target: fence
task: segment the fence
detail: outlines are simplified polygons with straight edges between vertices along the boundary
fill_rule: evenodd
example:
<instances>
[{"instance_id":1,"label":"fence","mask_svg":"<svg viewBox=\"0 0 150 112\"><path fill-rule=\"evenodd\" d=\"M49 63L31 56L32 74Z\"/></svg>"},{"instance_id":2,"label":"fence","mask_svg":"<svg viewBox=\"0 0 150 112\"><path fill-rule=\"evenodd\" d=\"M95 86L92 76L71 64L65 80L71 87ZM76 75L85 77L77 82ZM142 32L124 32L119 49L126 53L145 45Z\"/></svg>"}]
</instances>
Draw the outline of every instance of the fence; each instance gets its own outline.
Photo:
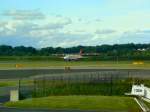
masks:
<instances>
[{"instance_id":1,"label":"fence","mask_svg":"<svg viewBox=\"0 0 150 112\"><path fill-rule=\"evenodd\" d=\"M23 98L28 97L40 97L52 95L125 95L123 94L130 91L133 83L144 83L148 85L150 85L150 81L146 79L142 79L137 76L138 77L133 76L127 72L112 72L106 71L108 72L89 72L85 73L85 72L77 73L73 73L53 74L52 75L46 74L48 75L35 76L34 78L30 79L30 83L27 85L23 84L23 80L26 84L25 78L20 81L20 91L21 95Z\"/></svg>"}]
</instances>

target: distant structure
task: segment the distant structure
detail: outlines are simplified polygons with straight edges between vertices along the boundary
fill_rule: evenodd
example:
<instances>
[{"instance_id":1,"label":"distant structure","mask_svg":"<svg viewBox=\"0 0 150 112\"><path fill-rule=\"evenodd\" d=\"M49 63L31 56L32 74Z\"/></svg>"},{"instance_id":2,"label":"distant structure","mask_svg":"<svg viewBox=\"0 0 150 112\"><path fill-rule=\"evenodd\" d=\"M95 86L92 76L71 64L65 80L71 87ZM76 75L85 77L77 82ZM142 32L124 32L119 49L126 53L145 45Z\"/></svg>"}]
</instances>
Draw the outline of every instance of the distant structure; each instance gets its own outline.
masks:
<instances>
[{"instance_id":1,"label":"distant structure","mask_svg":"<svg viewBox=\"0 0 150 112\"><path fill-rule=\"evenodd\" d=\"M140 85L134 85L132 86L131 95L144 97L145 98L150 99L150 88L147 87L142 84Z\"/></svg>"},{"instance_id":2,"label":"distant structure","mask_svg":"<svg viewBox=\"0 0 150 112\"><path fill-rule=\"evenodd\" d=\"M148 49L142 48L144 49L138 49L136 50L143 52L141 51L146 51Z\"/></svg>"}]
</instances>

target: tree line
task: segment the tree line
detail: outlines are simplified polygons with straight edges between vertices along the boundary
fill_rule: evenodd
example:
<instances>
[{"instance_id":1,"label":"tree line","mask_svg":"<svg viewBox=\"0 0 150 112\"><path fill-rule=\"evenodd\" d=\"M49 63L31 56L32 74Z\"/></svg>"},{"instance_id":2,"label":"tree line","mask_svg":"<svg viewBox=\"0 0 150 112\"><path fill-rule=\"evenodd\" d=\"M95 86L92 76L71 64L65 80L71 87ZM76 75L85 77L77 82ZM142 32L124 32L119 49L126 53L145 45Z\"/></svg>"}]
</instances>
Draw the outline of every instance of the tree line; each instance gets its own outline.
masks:
<instances>
[{"instance_id":1,"label":"tree line","mask_svg":"<svg viewBox=\"0 0 150 112\"><path fill-rule=\"evenodd\" d=\"M7 45L0 45L0 56L50 56L54 54L75 54L79 53L82 48L84 54L91 54L96 53L103 57L110 57L115 56L127 58L134 57L143 57L145 59L150 59L150 44L135 44L131 43L129 44L120 44L108 45L90 46L79 46L67 48L57 47L58 48L51 47L41 48L39 49L32 47L18 46L14 47Z\"/></svg>"}]
</instances>

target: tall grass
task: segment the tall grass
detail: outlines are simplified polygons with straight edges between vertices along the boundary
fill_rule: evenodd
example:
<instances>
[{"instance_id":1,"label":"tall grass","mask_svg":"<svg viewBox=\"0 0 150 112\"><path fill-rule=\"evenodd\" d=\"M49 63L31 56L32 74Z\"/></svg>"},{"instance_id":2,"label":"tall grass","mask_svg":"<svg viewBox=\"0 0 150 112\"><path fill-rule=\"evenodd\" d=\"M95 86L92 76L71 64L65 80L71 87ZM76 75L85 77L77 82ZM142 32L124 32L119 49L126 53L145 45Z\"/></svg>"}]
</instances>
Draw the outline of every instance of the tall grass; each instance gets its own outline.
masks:
<instances>
[{"instance_id":1,"label":"tall grass","mask_svg":"<svg viewBox=\"0 0 150 112\"><path fill-rule=\"evenodd\" d=\"M36 80L35 82L33 94L33 97L39 97L48 96L53 95L51 96L58 95L108 95L118 95L120 96L125 94L123 93L129 92L131 89L132 84L131 81L125 80L114 81L100 82L70 82L57 80L53 81L49 80Z\"/></svg>"}]
</instances>

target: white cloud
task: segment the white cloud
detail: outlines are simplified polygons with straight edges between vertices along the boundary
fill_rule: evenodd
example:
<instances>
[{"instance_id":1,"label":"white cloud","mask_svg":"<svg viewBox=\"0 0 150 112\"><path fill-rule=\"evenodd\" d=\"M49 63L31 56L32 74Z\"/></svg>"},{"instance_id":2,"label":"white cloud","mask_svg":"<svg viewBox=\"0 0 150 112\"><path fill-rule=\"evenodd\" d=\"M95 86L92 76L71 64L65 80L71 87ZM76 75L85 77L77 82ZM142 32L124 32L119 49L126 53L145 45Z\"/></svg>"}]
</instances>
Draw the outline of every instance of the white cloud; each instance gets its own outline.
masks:
<instances>
[{"instance_id":1,"label":"white cloud","mask_svg":"<svg viewBox=\"0 0 150 112\"><path fill-rule=\"evenodd\" d=\"M103 30L98 30L94 33L99 34L105 35L104 34L106 35L109 34L116 33L116 31L111 29L107 29Z\"/></svg>"},{"instance_id":2,"label":"white cloud","mask_svg":"<svg viewBox=\"0 0 150 112\"><path fill-rule=\"evenodd\" d=\"M38 10L10 10L3 12L3 14L1 15L5 16L12 17L10 18L17 20L15 19L20 20L31 20L40 19L44 19L45 17L46 16L42 13L37 9Z\"/></svg>"},{"instance_id":3,"label":"white cloud","mask_svg":"<svg viewBox=\"0 0 150 112\"><path fill-rule=\"evenodd\" d=\"M125 16L121 16L99 19L92 19L90 20L89 18L85 19L80 18L66 17L59 15L46 15L41 12L34 10L32 11L25 10L21 11L10 11L3 13L4 17L7 19L0 22L0 44L23 45L30 45L36 47L45 47L50 46L57 47L55 46L67 47L79 45L91 45L108 44L112 44L120 42L120 43L137 42L141 42L150 41L149 34L149 30L150 24L148 24L150 17L144 13L139 13L129 14ZM146 21L140 22L146 17L147 17ZM6 18L8 17L12 17L10 18Z\"/></svg>"},{"instance_id":4,"label":"white cloud","mask_svg":"<svg viewBox=\"0 0 150 112\"><path fill-rule=\"evenodd\" d=\"M150 43L150 34L148 30L144 31L146 30L136 30L134 31L129 31L122 33L123 34L119 37L119 41L122 43L142 43L140 42L145 43Z\"/></svg>"}]
</instances>

